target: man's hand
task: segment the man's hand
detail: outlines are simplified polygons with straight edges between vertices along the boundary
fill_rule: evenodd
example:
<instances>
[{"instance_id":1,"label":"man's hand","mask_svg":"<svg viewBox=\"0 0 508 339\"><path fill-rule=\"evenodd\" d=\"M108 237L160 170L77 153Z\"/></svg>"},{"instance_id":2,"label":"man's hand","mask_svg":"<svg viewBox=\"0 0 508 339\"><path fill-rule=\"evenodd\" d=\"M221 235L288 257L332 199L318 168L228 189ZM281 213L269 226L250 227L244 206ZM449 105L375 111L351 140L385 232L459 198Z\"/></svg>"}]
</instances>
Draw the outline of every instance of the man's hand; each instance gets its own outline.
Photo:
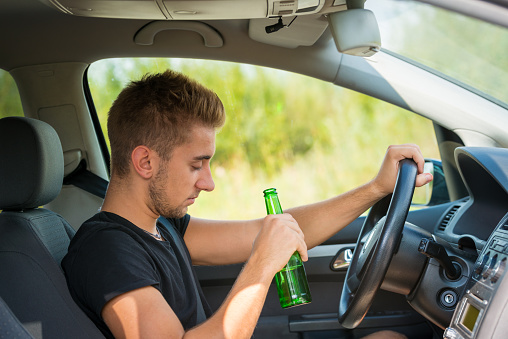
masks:
<instances>
[{"instance_id":1,"label":"man's hand","mask_svg":"<svg viewBox=\"0 0 508 339\"><path fill-rule=\"evenodd\" d=\"M300 254L303 261L307 261L308 257L306 244L304 239L304 235L295 219L289 214L276 214L265 217L263 221L263 225L258 235L254 241L251 256L249 261L255 261L257 267L269 270L272 276L286 265L291 255L297 250Z\"/></svg>"},{"instance_id":2,"label":"man's hand","mask_svg":"<svg viewBox=\"0 0 508 339\"><path fill-rule=\"evenodd\" d=\"M433 178L430 173L423 173L424 163L424 158L418 146L413 144L405 144L401 145L395 145L389 146L379 172L373 182L381 196L385 196L393 192L399 168L399 162L406 158L412 159L416 162L418 169L418 174L416 180L416 187L422 186L430 182Z\"/></svg>"}]
</instances>

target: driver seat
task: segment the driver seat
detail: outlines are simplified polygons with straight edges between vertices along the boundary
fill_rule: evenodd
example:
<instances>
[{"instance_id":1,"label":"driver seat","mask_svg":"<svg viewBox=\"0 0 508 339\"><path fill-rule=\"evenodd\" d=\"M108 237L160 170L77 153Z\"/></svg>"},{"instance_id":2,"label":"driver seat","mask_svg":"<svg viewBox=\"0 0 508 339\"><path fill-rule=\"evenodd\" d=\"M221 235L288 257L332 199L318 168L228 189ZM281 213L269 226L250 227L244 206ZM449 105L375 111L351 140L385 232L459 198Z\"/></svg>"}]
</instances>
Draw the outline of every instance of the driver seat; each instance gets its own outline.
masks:
<instances>
[{"instance_id":1,"label":"driver seat","mask_svg":"<svg viewBox=\"0 0 508 339\"><path fill-rule=\"evenodd\" d=\"M70 240L74 234L72 227L58 214L40 207L52 201L59 193L62 187L64 166L62 149L58 135L52 127L46 123L38 120L21 117L7 117L0 120L0 287L0 297L27 331L35 338L105 338L102 334L74 302L70 295L60 263L66 253Z\"/></svg>"}]
</instances>

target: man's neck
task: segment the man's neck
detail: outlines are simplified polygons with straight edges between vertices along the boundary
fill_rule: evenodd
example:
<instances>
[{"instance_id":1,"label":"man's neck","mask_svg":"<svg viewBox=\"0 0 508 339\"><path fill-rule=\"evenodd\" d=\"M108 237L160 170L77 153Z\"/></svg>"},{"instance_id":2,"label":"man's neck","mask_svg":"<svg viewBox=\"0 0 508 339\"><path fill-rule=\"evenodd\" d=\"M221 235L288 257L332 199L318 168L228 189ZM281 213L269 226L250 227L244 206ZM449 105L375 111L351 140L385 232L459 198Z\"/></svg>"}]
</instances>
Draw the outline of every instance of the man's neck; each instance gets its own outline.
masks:
<instances>
[{"instance_id":1,"label":"man's neck","mask_svg":"<svg viewBox=\"0 0 508 339\"><path fill-rule=\"evenodd\" d=\"M112 212L128 220L137 226L151 233L156 233L156 221L159 216L158 214L154 213L146 203L148 199L146 199L147 194L142 188L135 184L129 185L117 185L113 179L109 185L101 210L107 212Z\"/></svg>"}]
</instances>

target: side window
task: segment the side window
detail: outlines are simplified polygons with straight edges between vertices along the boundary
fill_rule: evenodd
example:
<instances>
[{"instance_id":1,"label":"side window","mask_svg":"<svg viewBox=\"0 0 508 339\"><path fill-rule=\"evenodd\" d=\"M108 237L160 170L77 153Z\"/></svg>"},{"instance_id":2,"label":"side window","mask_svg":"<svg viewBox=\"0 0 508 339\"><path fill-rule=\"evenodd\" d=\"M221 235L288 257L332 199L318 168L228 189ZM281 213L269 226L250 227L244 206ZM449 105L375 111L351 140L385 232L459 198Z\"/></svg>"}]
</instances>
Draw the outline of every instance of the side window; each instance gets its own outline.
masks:
<instances>
[{"instance_id":1,"label":"side window","mask_svg":"<svg viewBox=\"0 0 508 339\"><path fill-rule=\"evenodd\" d=\"M188 211L194 216L206 218L256 218L265 214L262 190L272 187L277 187L283 208L314 202L339 194L365 183L375 177L388 146L392 144L417 143L426 157L439 159L439 153L431 121L385 102L315 79L287 72L241 64L211 61L172 59L110 59L93 64L88 71L90 88L104 132L109 108L121 89L131 80L139 79L145 73L173 69L184 73L214 90L224 103L227 115L226 124L217 135L215 156L212 160L212 173L216 184L214 192L201 194L197 202Z\"/></svg>"},{"instance_id":2,"label":"side window","mask_svg":"<svg viewBox=\"0 0 508 339\"><path fill-rule=\"evenodd\" d=\"M0 118L11 116L23 116L23 111L17 87L14 80L10 74L6 71L0 69Z\"/></svg>"}]
</instances>

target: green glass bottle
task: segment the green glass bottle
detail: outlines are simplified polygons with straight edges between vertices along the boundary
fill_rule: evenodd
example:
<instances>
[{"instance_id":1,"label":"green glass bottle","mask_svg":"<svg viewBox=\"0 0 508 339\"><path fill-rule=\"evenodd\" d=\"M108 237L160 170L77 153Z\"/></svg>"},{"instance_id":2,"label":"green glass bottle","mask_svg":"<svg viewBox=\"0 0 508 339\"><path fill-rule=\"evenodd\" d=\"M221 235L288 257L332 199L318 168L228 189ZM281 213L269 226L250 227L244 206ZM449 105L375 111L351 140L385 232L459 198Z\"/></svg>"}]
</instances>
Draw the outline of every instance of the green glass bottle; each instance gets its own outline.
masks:
<instances>
[{"instance_id":1,"label":"green glass bottle","mask_svg":"<svg viewBox=\"0 0 508 339\"><path fill-rule=\"evenodd\" d=\"M303 263L299 253L296 251L290 258L287 265L280 271L276 273L275 278L280 303L283 309L284 308L310 303L312 300ZM267 214L281 214L283 213L275 187L263 191L264 195L267 212Z\"/></svg>"}]
</instances>

